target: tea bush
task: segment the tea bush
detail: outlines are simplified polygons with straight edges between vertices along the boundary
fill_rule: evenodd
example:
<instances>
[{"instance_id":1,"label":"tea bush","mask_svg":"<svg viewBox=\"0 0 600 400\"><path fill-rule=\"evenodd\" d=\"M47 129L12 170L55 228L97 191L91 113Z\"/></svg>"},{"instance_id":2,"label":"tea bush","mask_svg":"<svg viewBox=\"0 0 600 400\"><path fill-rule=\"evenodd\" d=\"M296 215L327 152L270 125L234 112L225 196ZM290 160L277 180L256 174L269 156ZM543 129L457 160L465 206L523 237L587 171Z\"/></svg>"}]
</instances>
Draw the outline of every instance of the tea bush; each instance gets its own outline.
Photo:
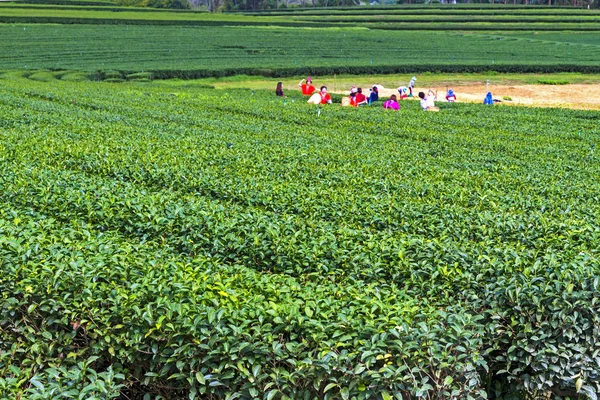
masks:
<instances>
[{"instance_id":1,"label":"tea bush","mask_svg":"<svg viewBox=\"0 0 600 400\"><path fill-rule=\"evenodd\" d=\"M430 71L456 72L461 73L494 71L512 73L600 72L600 34L579 32L541 33L539 40L512 32L490 33L435 32L432 26L405 31L387 30L388 24L381 21L378 31L355 27L326 29L316 28L253 26L182 26L124 25L108 26L83 24L0 24L0 34L5 40L0 43L0 69L88 71L98 78L124 79L126 75L137 73L151 73L154 79L214 77L243 74L276 77L288 77L303 74L365 74L416 73ZM111 11L111 16L124 14ZM141 14L155 16L151 11Z\"/></svg>"},{"instance_id":2,"label":"tea bush","mask_svg":"<svg viewBox=\"0 0 600 400\"><path fill-rule=\"evenodd\" d=\"M595 398L600 387L599 287L598 114L594 112L440 103L440 113L421 113L417 102L404 101L400 113L385 112L380 106L355 109L310 106L295 92L284 100L264 91L167 88L144 82L113 84L99 82L35 81L6 73L0 81L0 366L0 398L212 398L311 399L510 398L515 395Z\"/></svg>"}]
</instances>

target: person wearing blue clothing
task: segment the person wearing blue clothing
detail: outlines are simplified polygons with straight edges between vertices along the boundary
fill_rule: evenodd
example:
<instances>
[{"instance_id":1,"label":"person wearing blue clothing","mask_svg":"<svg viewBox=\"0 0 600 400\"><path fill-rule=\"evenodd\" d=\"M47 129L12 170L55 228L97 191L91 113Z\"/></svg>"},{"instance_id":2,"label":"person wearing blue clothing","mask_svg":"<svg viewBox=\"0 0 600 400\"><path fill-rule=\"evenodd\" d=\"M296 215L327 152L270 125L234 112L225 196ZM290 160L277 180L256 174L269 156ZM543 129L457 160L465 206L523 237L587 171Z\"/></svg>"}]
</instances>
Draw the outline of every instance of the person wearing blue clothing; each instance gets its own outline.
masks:
<instances>
[{"instance_id":1,"label":"person wearing blue clothing","mask_svg":"<svg viewBox=\"0 0 600 400\"><path fill-rule=\"evenodd\" d=\"M457 98L456 97L455 93L454 93L453 89L449 89L447 92L446 99L449 102L455 102Z\"/></svg>"},{"instance_id":2,"label":"person wearing blue clothing","mask_svg":"<svg viewBox=\"0 0 600 400\"><path fill-rule=\"evenodd\" d=\"M488 105L493 105L493 98L491 92L488 92L483 102L483 104Z\"/></svg>"},{"instance_id":3,"label":"person wearing blue clothing","mask_svg":"<svg viewBox=\"0 0 600 400\"><path fill-rule=\"evenodd\" d=\"M368 104L378 101L379 95L377 86L373 86L370 90L370 93L368 99Z\"/></svg>"}]
</instances>

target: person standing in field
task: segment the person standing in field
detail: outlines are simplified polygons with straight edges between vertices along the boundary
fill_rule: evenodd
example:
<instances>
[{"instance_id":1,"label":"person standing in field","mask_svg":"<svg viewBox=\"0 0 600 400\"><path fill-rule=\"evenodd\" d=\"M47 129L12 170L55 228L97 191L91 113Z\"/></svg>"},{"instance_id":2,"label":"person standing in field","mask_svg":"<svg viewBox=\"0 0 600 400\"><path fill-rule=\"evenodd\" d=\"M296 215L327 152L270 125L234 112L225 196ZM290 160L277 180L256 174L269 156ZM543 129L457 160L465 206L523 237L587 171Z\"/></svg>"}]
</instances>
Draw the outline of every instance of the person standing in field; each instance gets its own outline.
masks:
<instances>
[{"instance_id":1,"label":"person standing in field","mask_svg":"<svg viewBox=\"0 0 600 400\"><path fill-rule=\"evenodd\" d=\"M396 95L391 95L390 99L385 102L383 106L385 108L383 109L400 110L400 105L398 104Z\"/></svg>"},{"instance_id":2,"label":"person standing in field","mask_svg":"<svg viewBox=\"0 0 600 400\"><path fill-rule=\"evenodd\" d=\"M416 76L413 76L410 81L408 85L409 93L408 97L413 97L413 89L415 85L417 79Z\"/></svg>"},{"instance_id":3,"label":"person standing in field","mask_svg":"<svg viewBox=\"0 0 600 400\"><path fill-rule=\"evenodd\" d=\"M309 75L306 79L306 83L303 83L304 79L300 81L298 85L301 89L303 95L310 96L315 92L316 88L312 85L312 81Z\"/></svg>"},{"instance_id":4,"label":"person standing in field","mask_svg":"<svg viewBox=\"0 0 600 400\"><path fill-rule=\"evenodd\" d=\"M284 97L284 94L282 86L282 82L278 82L277 84L276 91L276 96Z\"/></svg>"}]
</instances>

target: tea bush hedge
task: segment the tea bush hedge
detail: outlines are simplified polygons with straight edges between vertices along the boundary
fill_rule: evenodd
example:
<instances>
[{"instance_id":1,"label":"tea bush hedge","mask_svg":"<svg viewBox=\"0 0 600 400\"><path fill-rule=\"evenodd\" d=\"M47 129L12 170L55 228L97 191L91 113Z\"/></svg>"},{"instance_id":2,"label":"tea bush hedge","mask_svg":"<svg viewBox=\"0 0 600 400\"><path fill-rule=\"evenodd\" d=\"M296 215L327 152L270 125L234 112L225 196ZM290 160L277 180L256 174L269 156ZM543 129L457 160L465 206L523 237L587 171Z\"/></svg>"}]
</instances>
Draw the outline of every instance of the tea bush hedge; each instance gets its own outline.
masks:
<instances>
[{"instance_id":1,"label":"tea bush hedge","mask_svg":"<svg viewBox=\"0 0 600 400\"><path fill-rule=\"evenodd\" d=\"M164 88L151 83L36 81L5 73L0 82L0 398L45 398L370 399L453 398L457 399L510 398L518 395L595 398L600 387L599 288L598 114L594 112L440 103L440 113L421 113L417 102L404 101L400 113L385 112L380 105L351 110L332 105L319 110L291 91L285 101L267 92L194 88Z\"/></svg>"},{"instance_id":2,"label":"tea bush hedge","mask_svg":"<svg viewBox=\"0 0 600 400\"><path fill-rule=\"evenodd\" d=\"M123 25L111 26L92 25L14 24L0 25L0 34L5 40L0 43L0 70L36 70L41 69L86 71L102 78L103 71L119 73L120 80L129 74L152 72L155 78L221 76L239 74L273 76L296 76L300 74L350 74L442 72L458 72L462 73L488 71L533 73L564 72L598 73L600 69L600 33L573 32L529 34L507 33L472 33L386 30L383 22L379 31L358 28L339 29L239 26L170 26ZM139 13L153 15L157 13Z\"/></svg>"}]
</instances>

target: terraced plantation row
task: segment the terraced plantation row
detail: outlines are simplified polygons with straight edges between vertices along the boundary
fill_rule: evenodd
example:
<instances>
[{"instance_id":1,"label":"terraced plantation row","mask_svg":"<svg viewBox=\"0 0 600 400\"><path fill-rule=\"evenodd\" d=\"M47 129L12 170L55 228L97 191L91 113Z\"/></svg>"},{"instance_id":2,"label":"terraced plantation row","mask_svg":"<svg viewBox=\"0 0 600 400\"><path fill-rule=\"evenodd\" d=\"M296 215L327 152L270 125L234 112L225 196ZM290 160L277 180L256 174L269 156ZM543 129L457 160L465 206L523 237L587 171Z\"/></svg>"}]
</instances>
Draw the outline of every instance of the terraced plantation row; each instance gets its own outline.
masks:
<instances>
[{"instance_id":1,"label":"terraced plantation row","mask_svg":"<svg viewBox=\"0 0 600 400\"><path fill-rule=\"evenodd\" d=\"M479 30L504 31L527 30L552 31L584 31L599 32L600 11L595 10L544 8L482 7L478 8L394 7L389 8L369 7L360 7L352 10L310 9L281 10L245 13L215 14L186 11L138 9L119 7L51 5L41 5L0 3L0 22L9 23L122 24L217 26L239 25L264 26L270 25L300 27L364 27L372 29L401 30Z\"/></svg>"},{"instance_id":2,"label":"terraced plantation row","mask_svg":"<svg viewBox=\"0 0 600 400\"><path fill-rule=\"evenodd\" d=\"M531 13L537 14L552 13L565 13L563 14L586 12L594 12L599 11L592 8L591 10L572 6L570 5L548 6L540 4L534 4L528 5L507 3L507 4L492 3L464 3L450 4L422 3L383 5L370 5L367 7L347 6L325 7L294 7L274 9L268 9L249 11L241 11L245 14L264 14L277 13L300 14L310 14L314 12L318 12L326 14L355 13L366 14L370 13L405 12L409 13L416 12L444 13L448 12L485 13L505 13L505 12L522 14Z\"/></svg>"},{"instance_id":3,"label":"terraced plantation row","mask_svg":"<svg viewBox=\"0 0 600 400\"><path fill-rule=\"evenodd\" d=\"M282 15L293 16L310 16L314 15L331 16L349 16L396 15L414 16L419 15L479 16L486 15L493 17L498 16L564 16L568 17L575 16L598 16L600 10L569 7L522 6L508 4L504 5L478 4L463 4L449 5L421 4L385 6L353 7L311 8L282 8L275 10L261 10L240 12L240 14L249 15L276 16Z\"/></svg>"},{"instance_id":4,"label":"terraced plantation row","mask_svg":"<svg viewBox=\"0 0 600 400\"><path fill-rule=\"evenodd\" d=\"M155 71L155 77L193 77L217 75L244 74L275 76L287 76L308 73L330 74L337 73L413 73L423 71L473 72L490 70L520 72L598 71L600 60L600 33L487 34L410 31L402 32L359 29L309 29L274 27L212 27L124 26L20 24L0 25L0 35L5 39L0 45L0 69L58 69L91 71L102 70L115 70L132 72Z\"/></svg>"},{"instance_id":5,"label":"terraced plantation row","mask_svg":"<svg viewBox=\"0 0 600 400\"><path fill-rule=\"evenodd\" d=\"M319 22L325 24L338 24L342 26L352 25L366 27L371 29L414 30L481 30L504 31L534 30L545 31L573 30L571 31L585 30L599 32L600 10L537 8L482 7L478 8L456 7L358 7L353 9L320 9L316 10L304 9L295 9L253 12L245 15L281 17L298 22Z\"/></svg>"},{"instance_id":6,"label":"terraced plantation row","mask_svg":"<svg viewBox=\"0 0 600 400\"><path fill-rule=\"evenodd\" d=\"M87 393L88 397L215 398L308 399L507 398L509 393L595 394L600 388L598 276L599 200L598 113L442 103L440 113L420 113L417 102L404 102L400 113L386 112L379 106L348 110L335 105L318 110L300 101L281 101L269 93L232 90L166 88L145 84L33 82L14 73L0 78L0 372L0 397L50 398L50 393Z\"/></svg>"}]
</instances>

